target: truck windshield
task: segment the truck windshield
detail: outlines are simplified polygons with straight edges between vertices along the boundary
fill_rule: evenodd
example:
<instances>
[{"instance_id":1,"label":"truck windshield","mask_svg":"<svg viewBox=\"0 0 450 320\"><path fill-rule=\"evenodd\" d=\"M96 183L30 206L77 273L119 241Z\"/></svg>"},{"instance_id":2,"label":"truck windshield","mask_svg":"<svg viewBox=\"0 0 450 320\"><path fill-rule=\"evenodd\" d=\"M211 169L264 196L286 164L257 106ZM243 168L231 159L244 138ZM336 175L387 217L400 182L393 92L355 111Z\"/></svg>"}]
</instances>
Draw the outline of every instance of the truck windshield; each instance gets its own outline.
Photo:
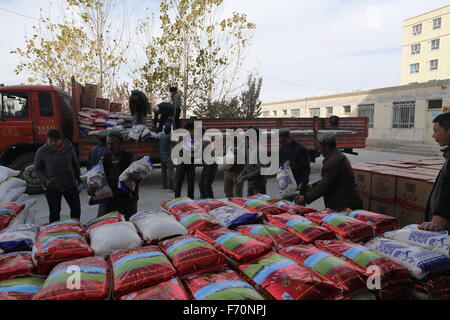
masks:
<instances>
[{"instance_id":1,"label":"truck windshield","mask_svg":"<svg viewBox=\"0 0 450 320\"><path fill-rule=\"evenodd\" d=\"M5 92L0 94L1 100L1 114L2 118L7 119L25 119L29 118L29 111L28 94L21 92L15 93Z\"/></svg>"}]
</instances>

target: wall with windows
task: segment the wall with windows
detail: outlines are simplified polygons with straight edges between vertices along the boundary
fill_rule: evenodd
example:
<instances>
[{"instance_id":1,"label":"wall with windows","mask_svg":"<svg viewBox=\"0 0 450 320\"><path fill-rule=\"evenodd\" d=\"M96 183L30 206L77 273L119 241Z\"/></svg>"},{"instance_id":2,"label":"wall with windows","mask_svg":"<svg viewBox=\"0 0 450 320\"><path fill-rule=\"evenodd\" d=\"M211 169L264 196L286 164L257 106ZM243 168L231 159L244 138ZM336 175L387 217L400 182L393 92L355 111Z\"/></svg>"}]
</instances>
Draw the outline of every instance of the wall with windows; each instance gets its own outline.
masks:
<instances>
[{"instance_id":1,"label":"wall with windows","mask_svg":"<svg viewBox=\"0 0 450 320\"><path fill-rule=\"evenodd\" d=\"M404 143L425 143L436 144L432 138L432 122L433 118L444 111L450 111L450 80L444 80L437 83L429 82L395 87L391 87L343 94L308 98L290 101L262 104L262 117L274 117L274 112L278 112L276 117L283 117L283 110L287 110L288 117L291 117L293 112L301 117L312 117L320 113L320 117L328 117L332 115L343 117L369 117L369 132L368 145L388 147Z\"/></svg>"},{"instance_id":2,"label":"wall with windows","mask_svg":"<svg viewBox=\"0 0 450 320\"><path fill-rule=\"evenodd\" d=\"M404 21L403 34L402 58L401 75L401 84L407 84L415 82L424 82L432 80L450 79L450 5L431 11L416 17L411 18Z\"/></svg>"}]
</instances>

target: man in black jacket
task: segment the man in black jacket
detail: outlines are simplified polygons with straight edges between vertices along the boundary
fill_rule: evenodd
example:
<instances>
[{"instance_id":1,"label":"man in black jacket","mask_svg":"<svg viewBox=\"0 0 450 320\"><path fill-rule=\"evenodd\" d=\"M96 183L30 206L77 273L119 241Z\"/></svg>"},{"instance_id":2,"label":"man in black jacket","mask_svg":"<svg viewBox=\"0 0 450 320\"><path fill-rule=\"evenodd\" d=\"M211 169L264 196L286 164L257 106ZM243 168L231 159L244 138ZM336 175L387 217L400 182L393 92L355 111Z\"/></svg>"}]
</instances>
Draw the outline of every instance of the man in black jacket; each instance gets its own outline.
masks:
<instances>
[{"instance_id":1,"label":"man in black jacket","mask_svg":"<svg viewBox=\"0 0 450 320\"><path fill-rule=\"evenodd\" d=\"M175 109L174 124L174 129L178 129L181 128L181 123L180 118L181 114L182 100L177 87L171 87L170 90L171 97L171 101Z\"/></svg>"},{"instance_id":2,"label":"man in black jacket","mask_svg":"<svg viewBox=\"0 0 450 320\"><path fill-rule=\"evenodd\" d=\"M113 199L109 202L100 204L98 211L98 217L99 217L114 211L118 211L123 214L127 221L128 219L137 212L137 209L139 197L139 183L136 183L136 187L134 192L125 192L118 188L118 183L120 175L132 164L135 159L132 153L128 152L123 149L123 136L118 132L109 132L107 139L107 144L109 151L103 156L103 163L106 177L113 192ZM130 177L137 182L137 177Z\"/></svg>"},{"instance_id":3,"label":"man in black jacket","mask_svg":"<svg viewBox=\"0 0 450 320\"><path fill-rule=\"evenodd\" d=\"M419 226L419 229L431 231L439 231L446 230L450 231L450 164L449 160L450 156L450 113L445 113L438 116L434 119L434 132L433 137L441 147L447 147L442 151L446 159L445 163L440 172L434 186L429 198L426 211L426 222Z\"/></svg>"},{"instance_id":4,"label":"man in black jacket","mask_svg":"<svg viewBox=\"0 0 450 320\"><path fill-rule=\"evenodd\" d=\"M78 159L74 149L70 141L65 139L62 133L57 130L50 130L47 135L47 143L38 150L35 157L34 169L45 191L46 198L49 208L49 222L51 223L60 220L61 202L63 195L69 206L71 218L80 220L81 209L79 193L76 183L82 184Z\"/></svg>"},{"instance_id":5,"label":"man in black jacket","mask_svg":"<svg viewBox=\"0 0 450 320\"><path fill-rule=\"evenodd\" d=\"M153 110L154 114L153 123L156 132L162 132L163 130L164 125L166 124L169 119L173 119L175 111L174 107L171 103L163 102L154 107Z\"/></svg>"},{"instance_id":6,"label":"man in black jacket","mask_svg":"<svg viewBox=\"0 0 450 320\"><path fill-rule=\"evenodd\" d=\"M305 195L307 190L308 183L311 170L310 163L310 156L308 150L301 144L293 139L290 135L290 129L281 129L279 134L280 140L280 164L284 164L288 160L297 185L301 195Z\"/></svg>"},{"instance_id":7,"label":"man in black jacket","mask_svg":"<svg viewBox=\"0 0 450 320\"><path fill-rule=\"evenodd\" d=\"M148 99L145 94L141 91L137 90L133 90L129 99L129 105L131 113L133 117L133 123L136 124L145 124L145 119L147 115L150 110L150 105Z\"/></svg>"},{"instance_id":8,"label":"man in black jacket","mask_svg":"<svg viewBox=\"0 0 450 320\"><path fill-rule=\"evenodd\" d=\"M330 133L317 135L318 142L317 145L318 151L324 156L321 180L313 184L313 190L304 196L300 196L298 204L309 204L323 196L326 207L333 210L340 211L347 209L357 210L363 208L363 202L358 192L351 164L347 157L336 148L336 140L334 134Z\"/></svg>"}]
</instances>

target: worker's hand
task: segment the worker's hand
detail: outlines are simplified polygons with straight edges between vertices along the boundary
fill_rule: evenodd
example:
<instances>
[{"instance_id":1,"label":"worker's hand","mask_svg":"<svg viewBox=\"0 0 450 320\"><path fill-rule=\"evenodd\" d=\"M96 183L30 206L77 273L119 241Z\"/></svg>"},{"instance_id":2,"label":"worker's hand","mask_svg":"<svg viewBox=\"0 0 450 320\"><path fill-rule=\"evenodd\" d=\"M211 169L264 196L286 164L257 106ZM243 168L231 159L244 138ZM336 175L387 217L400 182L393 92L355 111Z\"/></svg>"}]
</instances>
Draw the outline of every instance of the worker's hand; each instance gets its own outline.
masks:
<instances>
[{"instance_id":1,"label":"worker's hand","mask_svg":"<svg viewBox=\"0 0 450 320\"><path fill-rule=\"evenodd\" d=\"M297 200L296 201L297 204L300 205L306 205L305 198L304 196L299 196Z\"/></svg>"},{"instance_id":2,"label":"worker's hand","mask_svg":"<svg viewBox=\"0 0 450 320\"><path fill-rule=\"evenodd\" d=\"M140 179L140 178L139 174L134 173L130 173L129 175L128 173L128 178L133 181L139 181Z\"/></svg>"},{"instance_id":3,"label":"worker's hand","mask_svg":"<svg viewBox=\"0 0 450 320\"><path fill-rule=\"evenodd\" d=\"M245 176L238 176L237 181L239 182L237 183L242 183L247 180L247 177Z\"/></svg>"},{"instance_id":4,"label":"worker's hand","mask_svg":"<svg viewBox=\"0 0 450 320\"><path fill-rule=\"evenodd\" d=\"M420 230L436 232L441 231L445 228L444 227L440 225L433 222L426 222L417 227Z\"/></svg>"}]
</instances>

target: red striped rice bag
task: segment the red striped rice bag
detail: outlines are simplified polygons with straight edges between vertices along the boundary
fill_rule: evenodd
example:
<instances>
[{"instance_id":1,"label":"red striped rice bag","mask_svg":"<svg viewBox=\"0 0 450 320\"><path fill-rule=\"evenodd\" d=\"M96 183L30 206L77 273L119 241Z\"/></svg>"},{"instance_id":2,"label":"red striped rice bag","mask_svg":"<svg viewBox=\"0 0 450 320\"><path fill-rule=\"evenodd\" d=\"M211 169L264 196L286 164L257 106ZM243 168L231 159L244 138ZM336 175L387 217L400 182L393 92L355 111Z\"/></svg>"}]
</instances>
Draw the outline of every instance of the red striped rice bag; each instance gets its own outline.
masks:
<instances>
[{"instance_id":1,"label":"red striped rice bag","mask_svg":"<svg viewBox=\"0 0 450 320\"><path fill-rule=\"evenodd\" d=\"M341 292L333 283L325 281L312 273L312 272L301 266L294 261L276 253L270 253L252 264L243 264L238 267L243 276L258 289L270 298L277 300L333 300L342 298Z\"/></svg>"},{"instance_id":2,"label":"red striped rice bag","mask_svg":"<svg viewBox=\"0 0 450 320\"><path fill-rule=\"evenodd\" d=\"M443 275L445 276L440 276L433 279L430 279L426 281L420 281L415 283L415 289L435 299L442 300L450 300L450 275Z\"/></svg>"},{"instance_id":3,"label":"red striped rice bag","mask_svg":"<svg viewBox=\"0 0 450 320\"><path fill-rule=\"evenodd\" d=\"M218 271L225 268L228 265L226 257L209 243L199 238L191 236L183 236L172 239L165 240L160 243L160 246L164 253L168 256L178 272L178 276L183 279L189 276Z\"/></svg>"},{"instance_id":4,"label":"red striped rice bag","mask_svg":"<svg viewBox=\"0 0 450 320\"><path fill-rule=\"evenodd\" d=\"M231 301L246 300L265 300L263 296L260 294L236 272L232 270L227 270L219 273L211 273L192 277L186 280L186 282L192 296L196 300L227 300Z\"/></svg>"},{"instance_id":5,"label":"red striped rice bag","mask_svg":"<svg viewBox=\"0 0 450 320\"><path fill-rule=\"evenodd\" d=\"M175 199L162 202L161 205L165 210L172 214L176 216L181 214L183 213L187 213L191 211L200 211L204 210L197 202L189 198L185 197L180 197L182 198L177 198Z\"/></svg>"},{"instance_id":6,"label":"red striped rice bag","mask_svg":"<svg viewBox=\"0 0 450 320\"><path fill-rule=\"evenodd\" d=\"M24 278L19 278L2 281L0 283L0 300L32 300L33 296L40 291L44 283L45 279L34 277L26 277Z\"/></svg>"},{"instance_id":7,"label":"red striped rice bag","mask_svg":"<svg viewBox=\"0 0 450 320\"><path fill-rule=\"evenodd\" d=\"M207 213L204 208L199 211L195 210L185 213L180 214L175 216L178 221L188 230L189 234L193 234L199 230L204 230L215 229L220 227L216 219Z\"/></svg>"},{"instance_id":8,"label":"red striped rice bag","mask_svg":"<svg viewBox=\"0 0 450 320\"><path fill-rule=\"evenodd\" d=\"M291 246L280 251L281 254L295 261L313 272L317 275L333 283L342 290L345 297L349 297L363 290L367 289L366 283L363 279L363 275L351 264L311 245L300 245L296 246Z\"/></svg>"},{"instance_id":9,"label":"red striped rice bag","mask_svg":"<svg viewBox=\"0 0 450 320\"><path fill-rule=\"evenodd\" d=\"M322 219L323 219L329 215L332 214L338 213L338 212L335 211L326 210L318 212L314 212L307 214L305 214L305 218L306 216L307 218L315 223L320 224L322 223ZM346 212L339 212L339 215L340 214L345 215Z\"/></svg>"},{"instance_id":10,"label":"red striped rice bag","mask_svg":"<svg viewBox=\"0 0 450 320\"><path fill-rule=\"evenodd\" d=\"M404 282L408 282L411 277L409 270L399 265L384 257L377 252L364 246L345 240L337 240L327 241L316 241L315 244L316 247L348 262L351 264L363 274L369 276L373 274L373 272L369 272L368 268L372 266L377 266L380 271L381 282L382 288L395 284L398 284Z\"/></svg>"},{"instance_id":11,"label":"red striped rice bag","mask_svg":"<svg viewBox=\"0 0 450 320\"><path fill-rule=\"evenodd\" d=\"M34 273L35 269L32 259L32 252L14 252L0 255L0 281L2 281L21 277L30 276Z\"/></svg>"},{"instance_id":12,"label":"red striped rice bag","mask_svg":"<svg viewBox=\"0 0 450 320\"><path fill-rule=\"evenodd\" d=\"M317 240L328 240L335 239L335 233L328 229L313 222L306 218L297 215L285 214L273 216L267 216L267 220L272 224L289 231L297 236L305 243L312 243Z\"/></svg>"},{"instance_id":13,"label":"red striped rice bag","mask_svg":"<svg viewBox=\"0 0 450 320\"><path fill-rule=\"evenodd\" d=\"M227 204L222 201L218 200L210 199L204 199L206 200L201 200L197 201L197 205L198 204L203 208L209 211L209 210L213 210L222 207L227 206Z\"/></svg>"},{"instance_id":14,"label":"red striped rice bag","mask_svg":"<svg viewBox=\"0 0 450 320\"><path fill-rule=\"evenodd\" d=\"M88 257L94 255L94 250L90 247L85 238L83 228L81 224L74 220L69 220L65 221L57 222L41 227L40 228L33 247L33 259L39 274L48 274L54 266L62 262Z\"/></svg>"},{"instance_id":15,"label":"red striped rice bag","mask_svg":"<svg viewBox=\"0 0 450 320\"><path fill-rule=\"evenodd\" d=\"M338 238L347 239L351 240L355 242L367 242L375 236L373 227L365 223L346 215L345 213L333 213L329 214L321 218L321 224L326 227L333 231L337 234ZM308 219L314 218L317 222L318 218L318 214L313 213L305 215Z\"/></svg>"},{"instance_id":16,"label":"red striped rice bag","mask_svg":"<svg viewBox=\"0 0 450 320\"><path fill-rule=\"evenodd\" d=\"M24 208L26 206L23 204L17 204L11 203L13 204L0 204L0 230L1 230L5 229Z\"/></svg>"},{"instance_id":17,"label":"red striped rice bag","mask_svg":"<svg viewBox=\"0 0 450 320\"><path fill-rule=\"evenodd\" d=\"M260 241L268 243L277 248L294 245L302 243L302 240L294 234L284 229L278 227L273 225L252 224L254 225L245 225L239 227L235 230L241 233L252 237Z\"/></svg>"},{"instance_id":18,"label":"red striped rice bag","mask_svg":"<svg viewBox=\"0 0 450 320\"><path fill-rule=\"evenodd\" d=\"M100 217L94 219L90 221L86 224L86 230L87 234L89 234L91 230L97 227L107 224L120 222L124 222L125 220L124 216L119 212L115 211Z\"/></svg>"},{"instance_id":19,"label":"red striped rice bag","mask_svg":"<svg viewBox=\"0 0 450 320\"><path fill-rule=\"evenodd\" d=\"M113 283L113 295L117 298L130 293L167 281L176 275L176 271L166 256L155 246L126 250L114 251L110 256L110 263L112 267Z\"/></svg>"},{"instance_id":20,"label":"red striped rice bag","mask_svg":"<svg viewBox=\"0 0 450 320\"><path fill-rule=\"evenodd\" d=\"M104 300L109 297L110 289L110 271L107 263L102 257L90 257L86 258L60 263L51 271L42 288L33 298L33 300Z\"/></svg>"},{"instance_id":21,"label":"red striped rice bag","mask_svg":"<svg viewBox=\"0 0 450 320\"><path fill-rule=\"evenodd\" d=\"M386 232L396 230L400 227L398 222L396 218L389 216L363 210L356 210L348 213L348 217L349 216L370 225L374 228L376 236L382 235Z\"/></svg>"},{"instance_id":22,"label":"red striped rice bag","mask_svg":"<svg viewBox=\"0 0 450 320\"><path fill-rule=\"evenodd\" d=\"M246 262L255 260L271 250L272 248L271 244L259 241L251 237L244 235L241 233L232 231L227 229L222 228L217 230L205 231L197 231L196 236L214 245L222 252L237 262Z\"/></svg>"},{"instance_id":23,"label":"red striped rice bag","mask_svg":"<svg viewBox=\"0 0 450 320\"><path fill-rule=\"evenodd\" d=\"M183 286L178 278L174 278L164 282L146 289L140 290L121 297L120 300L154 300L158 301L167 300L190 300L190 298Z\"/></svg>"},{"instance_id":24,"label":"red striped rice bag","mask_svg":"<svg viewBox=\"0 0 450 320\"><path fill-rule=\"evenodd\" d=\"M258 197L248 198L230 198L229 201L243 207L248 210L252 212L256 212L261 213L265 215L276 215L288 212L282 208L281 208L267 202L271 199L270 197L267 199L268 196L262 195Z\"/></svg>"},{"instance_id":25,"label":"red striped rice bag","mask_svg":"<svg viewBox=\"0 0 450 320\"><path fill-rule=\"evenodd\" d=\"M275 199L270 201L270 203L287 211L287 213L299 215L303 215L309 213L317 212L317 210L309 207L296 204L293 202L285 200Z\"/></svg>"}]
</instances>

